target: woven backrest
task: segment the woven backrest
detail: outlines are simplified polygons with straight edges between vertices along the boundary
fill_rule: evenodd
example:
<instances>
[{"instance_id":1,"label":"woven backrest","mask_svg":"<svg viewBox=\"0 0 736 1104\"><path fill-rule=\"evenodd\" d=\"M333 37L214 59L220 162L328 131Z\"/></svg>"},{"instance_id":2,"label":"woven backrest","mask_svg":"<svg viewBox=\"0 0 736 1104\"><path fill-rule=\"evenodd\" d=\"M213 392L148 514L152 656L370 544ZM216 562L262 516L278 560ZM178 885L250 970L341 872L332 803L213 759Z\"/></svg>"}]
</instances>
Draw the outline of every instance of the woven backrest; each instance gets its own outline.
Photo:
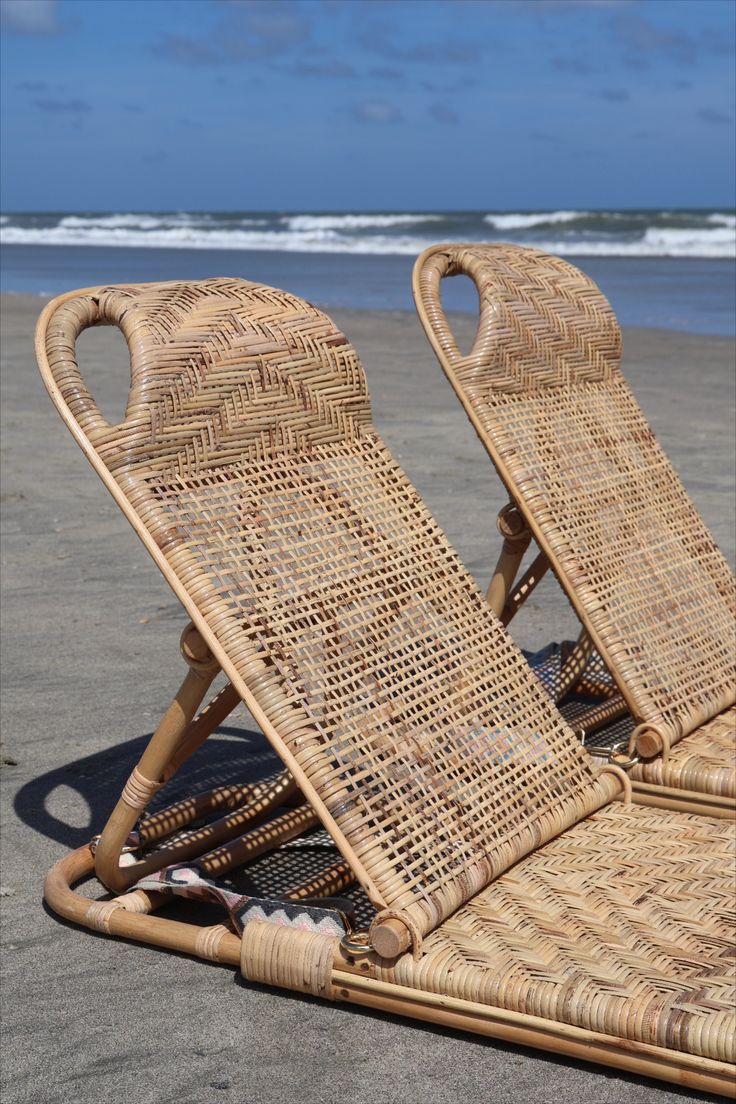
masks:
<instances>
[{"instance_id":1,"label":"woven backrest","mask_svg":"<svg viewBox=\"0 0 736 1104\"><path fill-rule=\"evenodd\" d=\"M610 799L620 783L592 766L496 619L414 490L371 426L364 375L354 350L323 314L293 296L240 281L213 280L200 283L104 289L51 305L38 329L39 362L56 404L244 699L350 862L376 905L401 910L423 935L516 859ZM132 387L126 418L118 427L106 424L82 382L72 350L82 325L117 320L132 346Z\"/></svg>"},{"instance_id":2,"label":"woven backrest","mask_svg":"<svg viewBox=\"0 0 736 1104\"><path fill-rule=\"evenodd\" d=\"M508 489L528 519L534 533L637 718L641 723L654 727L670 745L735 701L736 589L732 573L666 457L620 371L621 334L609 303L591 280L567 262L530 248L495 245L441 245L424 252L415 266L414 287L419 315L440 361ZM440 304L441 278L459 274L472 278L479 292L480 316L474 347L467 356L459 352Z\"/></svg>"}]
</instances>

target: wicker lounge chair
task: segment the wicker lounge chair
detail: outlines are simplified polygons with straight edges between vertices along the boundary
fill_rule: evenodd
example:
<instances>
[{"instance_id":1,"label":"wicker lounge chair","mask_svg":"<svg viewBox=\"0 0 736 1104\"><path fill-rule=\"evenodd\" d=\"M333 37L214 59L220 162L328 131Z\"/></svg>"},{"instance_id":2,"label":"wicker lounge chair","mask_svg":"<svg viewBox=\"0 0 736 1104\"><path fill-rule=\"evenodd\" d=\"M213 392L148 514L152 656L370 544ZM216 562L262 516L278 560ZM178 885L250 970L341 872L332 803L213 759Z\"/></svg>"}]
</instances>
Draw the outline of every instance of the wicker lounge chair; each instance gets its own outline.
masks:
<instances>
[{"instance_id":1,"label":"wicker lounge chair","mask_svg":"<svg viewBox=\"0 0 736 1104\"><path fill-rule=\"evenodd\" d=\"M38 322L37 353L45 384L65 421L192 619L182 641L187 677L129 781L99 840L68 855L47 875L46 898L55 911L89 928L240 966L245 978L432 1021L724 1094L733 1088L733 1017L729 996L732 827L726 820L631 804L628 777L616 767L597 765L575 739L373 428L363 371L353 348L326 316L295 296L244 281L224 280L89 289L54 300ZM231 785L143 816L162 783L240 698L245 701L287 769L278 780L260 787ZM251 903L222 880L234 866L313 828L321 820L343 857L280 900ZM81 378L74 352L78 333L99 323L120 326L131 350L131 386L125 419L107 424ZM340 891L355 879L366 893L374 915L368 931L352 932L333 901L312 902L291 922L300 901ZM153 914L173 894L220 900L228 922L200 927ZM113 896L92 901L71 887L94 870ZM220 667L230 682L200 714L195 712Z\"/></svg>"},{"instance_id":2,"label":"wicker lounge chair","mask_svg":"<svg viewBox=\"0 0 736 1104\"><path fill-rule=\"evenodd\" d=\"M736 587L732 573L657 442L619 369L621 335L612 309L592 280L568 263L537 250L510 245L451 245L428 248L414 266L414 293L420 319L442 367L509 492L512 501L498 517L504 544L487 599L506 625L551 566L582 623L583 632L555 686L559 701L583 675L601 695L601 704L582 725L589 731L628 711L634 721L625 759L635 786L653 802L679 799L684 808L692 791L709 800L714 812L733 816L736 783ZM440 303L441 279L462 273L473 279L479 295L480 317L473 349L465 356L458 349ZM514 582L531 539L541 551L527 573ZM589 664L593 646L606 663Z\"/></svg>"}]
</instances>

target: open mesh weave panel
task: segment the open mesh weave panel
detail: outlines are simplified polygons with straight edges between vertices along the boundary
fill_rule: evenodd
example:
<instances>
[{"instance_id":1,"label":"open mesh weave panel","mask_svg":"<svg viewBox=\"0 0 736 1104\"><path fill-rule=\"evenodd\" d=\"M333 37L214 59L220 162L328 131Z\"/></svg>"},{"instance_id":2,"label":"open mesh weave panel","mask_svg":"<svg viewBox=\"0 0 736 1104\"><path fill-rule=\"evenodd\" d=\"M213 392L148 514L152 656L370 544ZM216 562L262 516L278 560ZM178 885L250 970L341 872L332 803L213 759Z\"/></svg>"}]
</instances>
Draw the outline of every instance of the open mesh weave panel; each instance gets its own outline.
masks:
<instances>
[{"instance_id":1,"label":"open mesh weave panel","mask_svg":"<svg viewBox=\"0 0 736 1104\"><path fill-rule=\"evenodd\" d=\"M337 842L348 847L356 872L376 904L402 908L424 934L513 861L606 802L620 785L584 755L410 484L370 426L367 393L357 354L323 314L290 295L235 281L104 291L85 304L61 305L48 331L51 365L70 409L87 419L89 437L222 649L248 694L267 720L266 733L288 764L302 769L308 792ZM109 427L91 409L69 359L70 333L81 319L117 321L132 344L133 388L125 422Z\"/></svg>"},{"instance_id":2,"label":"open mesh weave panel","mask_svg":"<svg viewBox=\"0 0 736 1104\"><path fill-rule=\"evenodd\" d=\"M736 983L734 944L733 872L736 861L733 826L727 821L613 803L523 859L451 917L426 940L420 963L405 955L393 966L376 966L381 980L537 1016L617 1037L733 1062Z\"/></svg>"},{"instance_id":3,"label":"open mesh weave panel","mask_svg":"<svg viewBox=\"0 0 736 1104\"><path fill-rule=\"evenodd\" d=\"M423 320L446 372L465 405L511 493L536 525L563 585L610 666L637 719L660 727L673 743L735 701L736 586L733 575L652 432L619 370L620 334L611 308L593 282L567 263L536 250L504 245L438 247L421 261L416 280ZM467 357L457 351L439 303L439 279L462 272L472 277L478 286L482 314L474 348Z\"/></svg>"}]
</instances>

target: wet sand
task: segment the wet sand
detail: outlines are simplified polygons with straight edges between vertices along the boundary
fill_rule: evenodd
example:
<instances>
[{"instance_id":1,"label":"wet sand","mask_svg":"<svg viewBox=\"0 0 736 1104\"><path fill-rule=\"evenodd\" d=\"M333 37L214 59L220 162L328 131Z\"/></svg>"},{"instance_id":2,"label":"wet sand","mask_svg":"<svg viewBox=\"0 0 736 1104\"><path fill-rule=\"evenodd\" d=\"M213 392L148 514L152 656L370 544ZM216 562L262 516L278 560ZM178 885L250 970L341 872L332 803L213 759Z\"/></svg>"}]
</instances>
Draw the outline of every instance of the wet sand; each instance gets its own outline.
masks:
<instances>
[{"instance_id":1,"label":"wet sand","mask_svg":"<svg viewBox=\"0 0 736 1104\"><path fill-rule=\"evenodd\" d=\"M3 295L2 387L3 763L2 771L3 1069L5 1104L96 1104L105 1099L184 1104L271 1104L292 1099L308 1104L439 1104L566 1101L605 1104L699 1100L684 1091L493 1042L240 983L231 971L83 932L53 919L40 902L43 876L53 861L97 831L184 672L176 642L186 619L172 594L60 421L34 367L32 332L42 299ZM332 314L362 355L373 399L375 423L480 583L485 586L498 549L494 518L506 495L411 313L334 310ZM625 372L693 498L729 559L734 560L734 341L647 329L625 332ZM213 739L209 756L196 756L187 776L201 788L221 782L227 764L261 778L276 762L252 720L242 708ZM108 329L83 335L79 357L106 412L122 409L126 383L126 351L120 334ZM533 648L574 633L575 621L553 578L546 579L512 627L520 645ZM472 340L472 321L457 320L461 346Z\"/></svg>"}]
</instances>

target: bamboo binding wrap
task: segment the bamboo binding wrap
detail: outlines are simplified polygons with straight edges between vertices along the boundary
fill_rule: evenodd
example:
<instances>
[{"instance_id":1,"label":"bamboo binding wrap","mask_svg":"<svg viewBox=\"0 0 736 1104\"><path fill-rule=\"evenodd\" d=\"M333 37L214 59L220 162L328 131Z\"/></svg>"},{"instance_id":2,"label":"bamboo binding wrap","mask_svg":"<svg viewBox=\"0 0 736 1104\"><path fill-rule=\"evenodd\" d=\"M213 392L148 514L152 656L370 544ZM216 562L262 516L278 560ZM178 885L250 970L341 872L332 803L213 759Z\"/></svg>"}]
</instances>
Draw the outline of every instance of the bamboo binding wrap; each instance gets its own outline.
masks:
<instances>
[{"instance_id":1,"label":"bamboo binding wrap","mask_svg":"<svg viewBox=\"0 0 736 1104\"><path fill-rule=\"evenodd\" d=\"M517 859L603 805L622 790L620 780L593 766L486 605L485 600L371 425L369 400L362 368L353 347L327 317L301 299L262 285L224 279L191 283L99 288L51 303L39 324L37 348L44 379L67 424L152 555L212 651L342 851L376 907L402 916L417 953L421 938ZM80 330L99 323L119 325L131 349L131 386L125 419L115 427L104 421L81 377L73 349Z\"/></svg>"},{"instance_id":2,"label":"bamboo binding wrap","mask_svg":"<svg viewBox=\"0 0 736 1104\"><path fill-rule=\"evenodd\" d=\"M340 939L263 921L252 921L245 926L241 942L241 974L248 980L310 994L326 999L334 999L332 980L333 963L337 956Z\"/></svg>"},{"instance_id":3,"label":"bamboo binding wrap","mask_svg":"<svg viewBox=\"0 0 736 1104\"><path fill-rule=\"evenodd\" d=\"M732 573L653 434L620 371L621 336L612 308L594 283L571 264L534 249L503 244L473 245L454 244L431 247L416 261L413 287L420 318L441 364L513 498L524 505L524 514L639 723L637 742L642 755L665 751L735 702L736 587ZM480 313L474 346L467 356L459 351L441 305L440 280L460 274L470 277L478 289Z\"/></svg>"}]
</instances>

